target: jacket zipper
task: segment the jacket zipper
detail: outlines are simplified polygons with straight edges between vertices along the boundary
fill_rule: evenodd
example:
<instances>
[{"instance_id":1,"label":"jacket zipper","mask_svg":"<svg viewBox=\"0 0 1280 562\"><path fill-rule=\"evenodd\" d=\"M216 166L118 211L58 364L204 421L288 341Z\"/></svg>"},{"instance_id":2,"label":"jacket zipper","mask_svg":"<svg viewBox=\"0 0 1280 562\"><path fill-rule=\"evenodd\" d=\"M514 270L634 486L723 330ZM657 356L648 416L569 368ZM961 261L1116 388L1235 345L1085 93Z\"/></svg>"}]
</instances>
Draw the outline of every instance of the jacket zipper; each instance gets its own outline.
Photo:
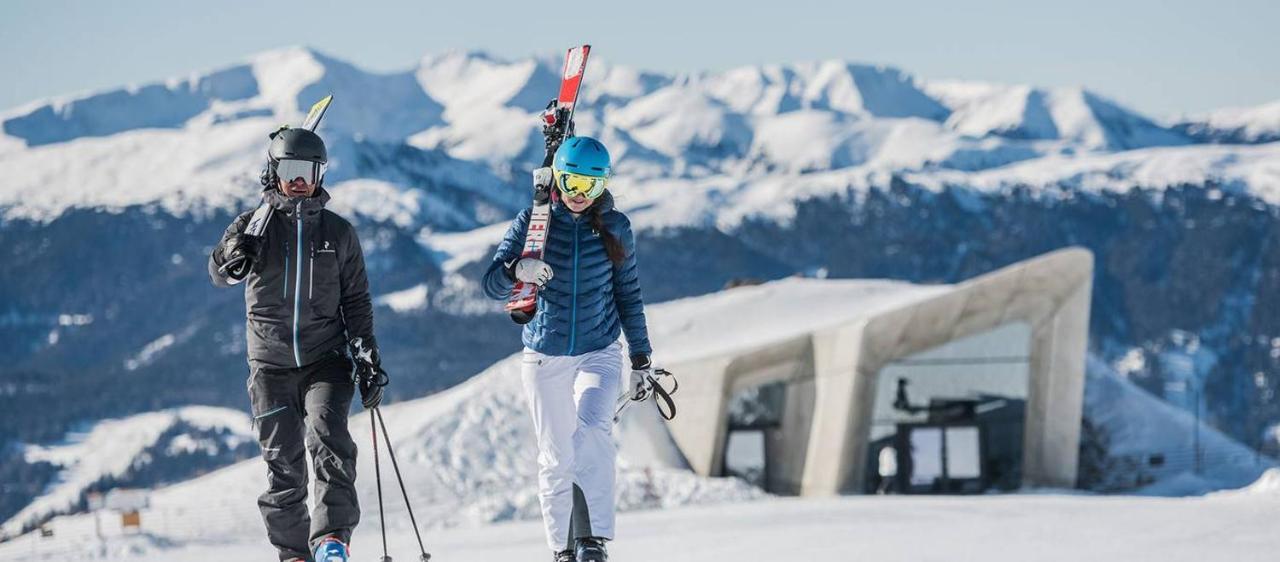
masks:
<instances>
[{"instance_id":1,"label":"jacket zipper","mask_svg":"<svg viewBox=\"0 0 1280 562\"><path fill-rule=\"evenodd\" d=\"M284 242L283 246L285 258L284 279L282 295L283 300L288 298L288 285L287 281L289 270L289 266L290 260L287 239Z\"/></svg>"},{"instance_id":2,"label":"jacket zipper","mask_svg":"<svg viewBox=\"0 0 1280 562\"><path fill-rule=\"evenodd\" d=\"M302 202L300 199L295 208L295 212L297 239L297 262L294 289L295 299L295 303L293 323L293 338L295 362L297 367L301 367L299 336L300 296L299 292L302 273L301 263L302 259L303 225L303 218L301 214L301 206Z\"/></svg>"},{"instance_id":3,"label":"jacket zipper","mask_svg":"<svg viewBox=\"0 0 1280 562\"><path fill-rule=\"evenodd\" d=\"M309 303L312 299L314 280L314 260L315 256L314 241L310 245L309 272L308 275L308 297Z\"/></svg>"},{"instance_id":4,"label":"jacket zipper","mask_svg":"<svg viewBox=\"0 0 1280 562\"><path fill-rule=\"evenodd\" d=\"M578 309L577 303L578 295L578 275L579 253L579 227L578 220L575 216L573 223L574 234L573 261L573 282L570 340L568 354L572 355L574 351L576 340L576 320Z\"/></svg>"}]
</instances>

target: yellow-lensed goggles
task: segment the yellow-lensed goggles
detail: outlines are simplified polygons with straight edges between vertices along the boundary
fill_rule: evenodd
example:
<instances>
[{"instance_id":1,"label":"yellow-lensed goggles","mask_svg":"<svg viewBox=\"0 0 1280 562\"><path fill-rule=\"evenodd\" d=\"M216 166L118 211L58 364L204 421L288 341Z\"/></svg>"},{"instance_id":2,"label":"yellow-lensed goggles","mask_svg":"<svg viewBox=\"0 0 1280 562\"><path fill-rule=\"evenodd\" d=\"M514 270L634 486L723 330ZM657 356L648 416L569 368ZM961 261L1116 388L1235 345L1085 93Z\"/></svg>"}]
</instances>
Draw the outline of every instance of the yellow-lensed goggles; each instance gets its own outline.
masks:
<instances>
[{"instance_id":1,"label":"yellow-lensed goggles","mask_svg":"<svg viewBox=\"0 0 1280 562\"><path fill-rule=\"evenodd\" d=\"M557 171L555 177L557 186L563 194L570 197L581 195L589 199L594 199L598 197L604 192L607 182L608 176L590 176L578 174L571 172L563 172Z\"/></svg>"}]
</instances>

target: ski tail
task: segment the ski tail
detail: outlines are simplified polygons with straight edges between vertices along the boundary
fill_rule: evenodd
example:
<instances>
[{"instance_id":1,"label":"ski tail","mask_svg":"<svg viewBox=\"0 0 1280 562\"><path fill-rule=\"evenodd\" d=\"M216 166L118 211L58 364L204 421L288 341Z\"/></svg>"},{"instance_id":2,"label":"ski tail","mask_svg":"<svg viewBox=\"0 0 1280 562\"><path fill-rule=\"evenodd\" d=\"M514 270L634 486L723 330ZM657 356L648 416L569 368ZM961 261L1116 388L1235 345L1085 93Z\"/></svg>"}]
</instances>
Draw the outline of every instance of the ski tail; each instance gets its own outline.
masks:
<instances>
[{"instance_id":1,"label":"ski tail","mask_svg":"<svg viewBox=\"0 0 1280 562\"><path fill-rule=\"evenodd\" d=\"M551 166L555 153L563 139L574 134L573 113L576 106L591 46L584 44L567 50L562 80L557 97L552 100L543 116L544 122L543 130L546 150L542 167ZM535 172L533 207L522 256L542 259L546 235L549 229L552 184L548 181L538 182ZM505 308L510 314L515 323L524 324L532 320L537 310L538 286L516 281Z\"/></svg>"},{"instance_id":2,"label":"ski tail","mask_svg":"<svg viewBox=\"0 0 1280 562\"><path fill-rule=\"evenodd\" d=\"M301 126L306 129L314 132L320 123L333 99L333 95L329 94L311 106L307 115Z\"/></svg>"},{"instance_id":3,"label":"ski tail","mask_svg":"<svg viewBox=\"0 0 1280 562\"><path fill-rule=\"evenodd\" d=\"M265 235L266 229L272 216L272 208L267 202L263 201L252 215L250 220L245 229L244 234L261 237Z\"/></svg>"}]
</instances>

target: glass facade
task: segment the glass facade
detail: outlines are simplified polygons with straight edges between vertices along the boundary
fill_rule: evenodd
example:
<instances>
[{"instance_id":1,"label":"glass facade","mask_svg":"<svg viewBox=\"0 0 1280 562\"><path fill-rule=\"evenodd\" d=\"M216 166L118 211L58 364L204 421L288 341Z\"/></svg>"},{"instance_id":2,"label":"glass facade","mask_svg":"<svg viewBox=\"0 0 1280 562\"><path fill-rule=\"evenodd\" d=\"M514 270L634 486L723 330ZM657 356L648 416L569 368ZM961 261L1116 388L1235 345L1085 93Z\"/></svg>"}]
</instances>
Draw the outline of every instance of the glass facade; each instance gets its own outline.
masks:
<instances>
[{"instance_id":1,"label":"glass facade","mask_svg":"<svg viewBox=\"0 0 1280 562\"><path fill-rule=\"evenodd\" d=\"M1023 424L1029 384L1030 325L1012 322L992 330L959 339L901 359L884 367L877 378L868 459L866 491L883 493L977 493L992 490L1012 490L1020 486Z\"/></svg>"}]
</instances>

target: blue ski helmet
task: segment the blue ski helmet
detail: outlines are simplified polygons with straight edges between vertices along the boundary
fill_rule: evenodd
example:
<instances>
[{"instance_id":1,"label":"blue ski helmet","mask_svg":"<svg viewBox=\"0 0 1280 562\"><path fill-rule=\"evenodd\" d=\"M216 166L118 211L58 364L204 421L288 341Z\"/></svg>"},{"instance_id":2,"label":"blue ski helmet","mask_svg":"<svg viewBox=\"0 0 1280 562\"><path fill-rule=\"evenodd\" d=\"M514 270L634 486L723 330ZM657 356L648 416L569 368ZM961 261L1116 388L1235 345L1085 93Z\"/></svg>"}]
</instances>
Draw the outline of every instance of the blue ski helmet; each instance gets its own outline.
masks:
<instances>
[{"instance_id":1,"label":"blue ski helmet","mask_svg":"<svg viewBox=\"0 0 1280 562\"><path fill-rule=\"evenodd\" d=\"M552 168L557 172L569 173L586 176L601 177L608 177L611 172L611 161L609 153L603 144L594 138L582 136L566 138L555 153Z\"/></svg>"}]
</instances>

